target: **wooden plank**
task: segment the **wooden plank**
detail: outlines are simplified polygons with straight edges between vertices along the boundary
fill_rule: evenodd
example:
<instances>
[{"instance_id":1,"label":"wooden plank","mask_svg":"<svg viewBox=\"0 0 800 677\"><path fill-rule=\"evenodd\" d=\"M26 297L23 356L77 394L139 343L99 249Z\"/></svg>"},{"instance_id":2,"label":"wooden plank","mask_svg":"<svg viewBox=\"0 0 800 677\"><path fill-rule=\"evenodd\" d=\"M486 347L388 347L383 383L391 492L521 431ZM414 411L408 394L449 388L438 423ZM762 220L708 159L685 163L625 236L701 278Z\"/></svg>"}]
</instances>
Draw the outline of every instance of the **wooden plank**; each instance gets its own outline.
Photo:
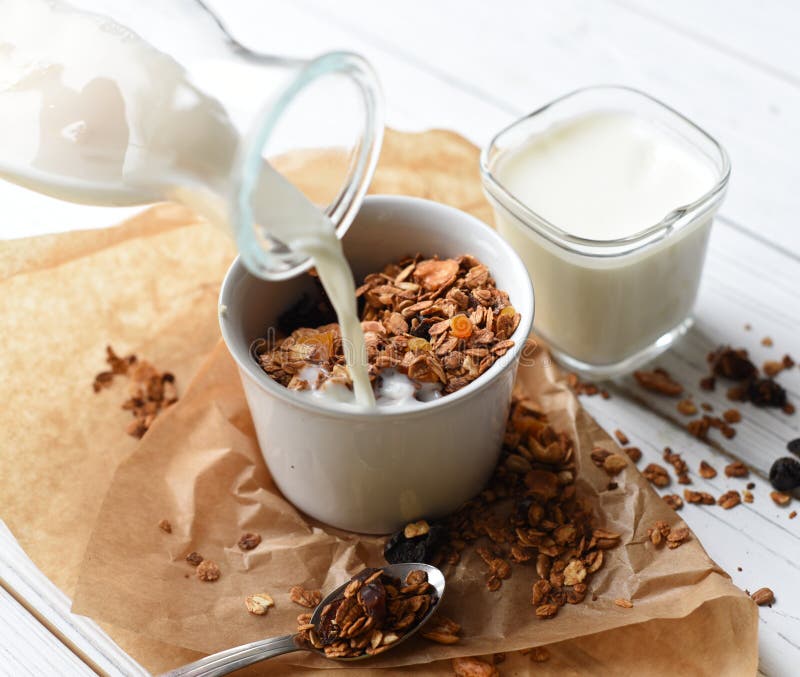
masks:
<instances>
[{"instance_id":1,"label":"wooden plank","mask_svg":"<svg viewBox=\"0 0 800 677\"><path fill-rule=\"evenodd\" d=\"M388 53L437 78L443 91L459 90L472 96L470 106L500 102L509 122L512 112L525 113L572 89L598 82L621 82L648 91L688 115L720 139L732 157L734 173L724 213L732 215L745 228L762 235L798 255L800 244L794 225L796 207L793 196L797 173L793 152L786 152L800 137L800 89L780 78L615 4L598 5L587 0L573 0L564 3L460 2L453 0L428 3L417 0L391 4L349 0L337 3L335 10L320 0L303 0L311 24L323 18L333 36L318 48L345 47L362 51L379 66ZM412 99L432 126L452 126L483 145L499 126L491 122L465 120L454 104L437 109L436 102L412 95ZM403 84L401 99L414 92L416 79ZM349 32L349 39L337 42L336 31ZM387 81L391 97L395 81Z\"/></svg>"}]
</instances>

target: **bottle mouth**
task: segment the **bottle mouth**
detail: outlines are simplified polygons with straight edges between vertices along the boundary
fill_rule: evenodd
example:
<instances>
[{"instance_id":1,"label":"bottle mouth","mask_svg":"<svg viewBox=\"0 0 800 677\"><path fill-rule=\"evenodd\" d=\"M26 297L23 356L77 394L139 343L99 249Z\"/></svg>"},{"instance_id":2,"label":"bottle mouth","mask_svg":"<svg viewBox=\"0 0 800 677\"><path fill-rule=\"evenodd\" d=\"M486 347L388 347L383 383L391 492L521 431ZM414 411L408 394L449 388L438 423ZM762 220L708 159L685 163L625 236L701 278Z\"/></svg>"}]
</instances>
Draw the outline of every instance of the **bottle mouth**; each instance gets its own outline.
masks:
<instances>
[{"instance_id":1,"label":"bottle mouth","mask_svg":"<svg viewBox=\"0 0 800 677\"><path fill-rule=\"evenodd\" d=\"M347 52L331 52L314 59L299 69L281 91L264 105L238 151L231 200L231 219L242 261L251 273L267 280L288 279L310 268L313 263L307 255L292 250L267 223L257 224L253 203L263 165L267 162L303 192L333 222L338 238L342 237L357 214L371 181L378 159L383 137L383 102L377 78L369 64L359 55ZM331 193L331 176L338 177L338 187Z\"/></svg>"}]
</instances>

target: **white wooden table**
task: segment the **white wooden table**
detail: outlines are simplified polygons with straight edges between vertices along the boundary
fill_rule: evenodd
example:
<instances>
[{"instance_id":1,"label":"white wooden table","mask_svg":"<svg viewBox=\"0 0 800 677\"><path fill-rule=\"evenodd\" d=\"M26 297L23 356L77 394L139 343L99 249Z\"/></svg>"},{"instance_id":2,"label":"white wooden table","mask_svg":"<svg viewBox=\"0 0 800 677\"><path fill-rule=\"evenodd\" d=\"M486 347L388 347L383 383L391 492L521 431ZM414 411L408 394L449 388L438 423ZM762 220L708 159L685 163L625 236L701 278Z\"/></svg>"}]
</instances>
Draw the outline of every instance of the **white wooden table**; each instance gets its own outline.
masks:
<instances>
[{"instance_id":1,"label":"white wooden table","mask_svg":"<svg viewBox=\"0 0 800 677\"><path fill-rule=\"evenodd\" d=\"M697 387L707 350L722 342L747 347L758 362L790 353L800 359L800 164L800 4L789 1L728 0L725 4L704 0L571 0L559 3L504 0L406 0L399 2L296 0L278 5L219 0L216 5L241 41L275 53L309 56L337 47L362 52L374 64L384 84L389 124L399 129L452 128L482 146L501 127L561 94L588 84L619 83L637 87L669 103L715 135L730 153L734 170L729 192L713 231L693 332L659 361L695 394L695 400L711 402L717 413L728 407L723 392L703 393ZM800 519L789 521L789 510L773 505L765 476L773 459L786 454L785 442L800 435L800 417L742 405L744 419L734 440L720 439L716 450L684 433L674 401L648 396L627 378L610 386L611 399L584 398L585 407L608 429L622 428L645 455L639 466L660 461L664 445L679 451L690 466L693 488L719 495L729 488L743 489L743 480L726 480L721 470L733 455L756 469L755 502L733 508L684 506L682 514L712 556L742 588L772 587L777 604L760 610L761 671L769 675L797 675L800 656ZM55 223L74 228L100 226L119 220L127 212L65 205L0 182L5 236L23 236L50 231ZM18 674L61 650L47 633L19 633L19 609L14 601L0 595L0 674ZM800 403L800 369L779 376L795 403ZM721 474L707 482L696 473L701 459L711 462ZM65 660L62 674L90 674ZM773 338L772 349L759 344L764 336Z\"/></svg>"}]
</instances>

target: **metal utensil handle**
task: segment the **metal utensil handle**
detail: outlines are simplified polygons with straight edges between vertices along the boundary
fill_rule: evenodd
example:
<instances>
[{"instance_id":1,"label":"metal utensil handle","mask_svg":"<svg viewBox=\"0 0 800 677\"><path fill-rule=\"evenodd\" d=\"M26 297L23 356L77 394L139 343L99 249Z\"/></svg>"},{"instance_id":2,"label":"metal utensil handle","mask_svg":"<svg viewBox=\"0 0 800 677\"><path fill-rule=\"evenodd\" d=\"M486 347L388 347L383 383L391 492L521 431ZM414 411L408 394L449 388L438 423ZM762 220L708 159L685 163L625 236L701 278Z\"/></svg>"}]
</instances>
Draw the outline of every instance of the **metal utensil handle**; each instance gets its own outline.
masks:
<instances>
[{"instance_id":1,"label":"metal utensil handle","mask_svg":"<svg viewBox=\"0 0 800 677\"><path fill-rule=\"evenodd\" d=\"M301 648L295 642L296 635L286 635L258 641L216 653L194 662L163 674L161 677L215 677L228 674L238 669L276 656L295 651Z\"/></svg>"}]
</instances>

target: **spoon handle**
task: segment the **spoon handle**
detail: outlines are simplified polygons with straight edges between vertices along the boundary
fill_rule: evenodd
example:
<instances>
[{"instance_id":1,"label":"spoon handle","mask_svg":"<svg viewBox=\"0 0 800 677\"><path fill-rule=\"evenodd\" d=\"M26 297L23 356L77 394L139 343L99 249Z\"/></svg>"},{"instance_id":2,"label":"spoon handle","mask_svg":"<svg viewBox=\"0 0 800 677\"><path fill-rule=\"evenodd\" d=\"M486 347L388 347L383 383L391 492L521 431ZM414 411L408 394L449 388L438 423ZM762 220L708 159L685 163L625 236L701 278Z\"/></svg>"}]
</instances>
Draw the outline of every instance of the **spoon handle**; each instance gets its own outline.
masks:
<instances>
[{"instance_id":1,"label":"spoon handle","mask_svg":"<svg viewBox=\"0 0 800 677\"><path fill-rule=\"evenodd\" d=\"M295 641L295 635L286 635L262 640L236 647L210 655L197 661L165 673L160 677L214 677L225 675L238 669L276 656L295 651L300 650Z\"/></svg>"}]
</instances>

